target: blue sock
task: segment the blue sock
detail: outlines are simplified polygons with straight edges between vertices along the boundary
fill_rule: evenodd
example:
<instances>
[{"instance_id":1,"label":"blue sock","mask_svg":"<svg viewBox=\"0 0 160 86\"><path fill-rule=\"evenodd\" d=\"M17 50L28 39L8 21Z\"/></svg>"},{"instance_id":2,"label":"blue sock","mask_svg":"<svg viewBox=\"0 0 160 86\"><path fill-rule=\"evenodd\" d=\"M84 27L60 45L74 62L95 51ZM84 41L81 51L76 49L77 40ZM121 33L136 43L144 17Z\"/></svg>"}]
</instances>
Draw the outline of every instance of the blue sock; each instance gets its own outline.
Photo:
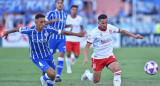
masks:
<instances>
[{"instance_id":1,"label":"blue sock","mask_svg":"<svg viewBox=\"0 0 160 86\"><path fill-rule=\"evenodd\" d=\"M54 85L47 82L47 86L52 86Z\"/></svg>"},{"instance_id":2,"label":"blue sock","mask_svg":"<svg viewBox=\"0 0 160 86\"><path fill-rule=\"evenodd\" d=\"M58 57L57 70L57 76L60 76L62 71L63 66L63 62L64 58L60 57Z\"/></svg>"}]
</instances>

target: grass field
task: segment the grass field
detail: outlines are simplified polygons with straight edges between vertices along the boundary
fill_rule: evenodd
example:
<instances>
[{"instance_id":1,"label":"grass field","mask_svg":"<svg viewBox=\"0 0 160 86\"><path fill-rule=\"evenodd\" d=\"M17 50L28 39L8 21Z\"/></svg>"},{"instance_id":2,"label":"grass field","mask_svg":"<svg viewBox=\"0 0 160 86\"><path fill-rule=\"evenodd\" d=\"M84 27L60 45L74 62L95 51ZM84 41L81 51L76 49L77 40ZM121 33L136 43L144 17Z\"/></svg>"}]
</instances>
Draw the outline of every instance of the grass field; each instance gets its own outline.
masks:
<instances>
[{"instance_id":1,"label":"grass field","mask_svg":"<svg viewBox=\"0 0 160 86\"><path fill-rule=\"evenodd\" d=\"M159 72L155 75L147 75L144 71L144 66L146 62L151 60L156 61L160 66L160 48L120 48L114 50L115 55L120 65L122 73L122 86L160 86L160 72ZM41 73L40 69L33 64L31 60L30 62L28 48L0 48L0 86L41 86L40 80L39 79L41 75ZM72 66L72 74L67 74L66 71L66 66L64 63L64 68L61 77L63 82L57 83L53 86L113 86L112 81L113 83L113 73L106 68L103 69L100 83L96 84L93 84L87 80L85 82L81 82L80 79L81 76L87 68L91 69L90 64L91 66L91 61L90 61L86 64L84 68L82 68L82 65L84 56L83 54L84 50L82 48L82 54L81 54L79 59L76 60L76 64ZM54 55L55 58L55 62L57 62L57 54ZM92 51L88 53L91 55Z\"/></svg>"}]
</instances>

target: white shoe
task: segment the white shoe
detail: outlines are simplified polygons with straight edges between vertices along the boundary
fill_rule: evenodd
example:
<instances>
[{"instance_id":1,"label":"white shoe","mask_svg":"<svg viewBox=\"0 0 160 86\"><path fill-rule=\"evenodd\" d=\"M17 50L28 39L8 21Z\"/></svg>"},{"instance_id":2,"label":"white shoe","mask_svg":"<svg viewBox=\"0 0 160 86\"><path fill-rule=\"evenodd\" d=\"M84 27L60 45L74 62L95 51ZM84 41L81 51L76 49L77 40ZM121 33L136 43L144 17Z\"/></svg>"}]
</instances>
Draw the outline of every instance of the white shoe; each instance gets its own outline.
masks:
<instances>
[{"instance_id":1,"label":"white shoe","mask_svg":"<svg viewBox=\"0 0 160 86\"><path fill-rule=\"evenodd\" d=\"M43 76L41 76L40 79L42 86L47 86L47 80L46 82L43 78Z\"/></svg>"},{"instance_id":2,"label":"white shoe","mask_svg":"<svg viewBox=\"0 0 160 86\"><path fill-rule=\"evenodd\" d=\"M81 77L81 81L85 81L87 78L86 74L90 72L89 68L88 70L87 68L85 72Z\"/></svg>"},{"instance_id":3,"label":"white shoe","mask_svg":"<svg viewBox=\"0 0 160 86\"><path fill-rule=\"evenodd\" d=\"M70 74L72 73L72 70L67 70L67 73Z\"/></svg>"}]
</instances>

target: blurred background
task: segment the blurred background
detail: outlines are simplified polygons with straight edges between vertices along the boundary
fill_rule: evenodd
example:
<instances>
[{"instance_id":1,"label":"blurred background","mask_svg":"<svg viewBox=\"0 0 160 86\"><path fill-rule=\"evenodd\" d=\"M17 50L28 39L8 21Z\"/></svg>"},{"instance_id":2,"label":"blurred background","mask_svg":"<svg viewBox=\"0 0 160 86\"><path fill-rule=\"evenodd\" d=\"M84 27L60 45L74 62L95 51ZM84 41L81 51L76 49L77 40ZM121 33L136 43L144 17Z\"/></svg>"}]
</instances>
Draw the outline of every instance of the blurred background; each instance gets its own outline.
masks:
<instances>
[{"instance_id":1,"label":"blurred background","mask_svg":"<svg viewBox=\"0 0 160 86\"><path fill-rule=\"evenodd\" d=\"M83 25L85 29L85 30L89 31L93 29L94 27L98 26L97 21L97 16L103 13L107 15L109 19L109 23L118 27L121 29L124 29L136 34L137 33L141 34L145 36L143 41L137 41L131 38L126 37L121 35L116 35L113 37L116 44L114 44L115 47L130 46L160 46L160 36L155 34L160 34L160 1L158 0L64 0L64 11L68 13L70 13L71 5L79 5L78 14L83 17ZM35 25L34 22L34 18L37 13L42 13L45 15L48 11L56 9L55 8L55 4L54 0L0 0L0 46L7 47L11 47L13 46L7 43L14 43L13 45L18 44L14 42L17 42L24 41L25 44L18 47L23 47L28 46L26 42L28 41L24 35L19 35L15 34L11 35L17 37L10 37L6 40L2 40L2 34L4 30L7 30L12 29L15 27L29 26Z\"/></svg>"},{"instance_id":2,"label":"blurred background","mask_svg":"<svg viewBox=\"0 0 160 86\"><path fill-rule=\"evenodd\" d=\"M135 34L141 34L144 38L141 40L137 40L131 37L129 37L119 34L113 34L113 41L114 53L116 57L119 62L122 72L122 86L160 86L160 72L153 76L145 74L144 67L145 63L149 61L156 61L160 66L160 58L159 54L160 50L160 0L64 0L64 11L70 14L71 5L79 5L78 13L83 19L83 24L84 28L88 33L94 28L98 26L97 21L97 17L102 13L107 15L109 20L109 24L111 24ZM0 86L40 86L41 84L39 78L42 73L39 68L35 66L29 58L28 40L27 36L19 33L15 33L9 34L7 39L2 38L3 31L11 29L18 27L26 26L30 27L33 25L35 25L34 20L35 15L42 12L45 16L48 11L55 9L55 0L0 0ZM86 68L92 70L91 65L90 59L88 63L83 69L82 67L84 56L84 48L83 48L86 43L86 39L85 37L81 39L81 53L79 59L76 59L76 64L72 66L72 74L66 74L66 66L64 66L61 77L63 82L59 83L56 83L55 86L113 86L112 82L113 80L113 73L106 68L102 72L101 80L99 84L94 84L88 81L84 82L80 82L80 77L84 72ZM89 56L91 56L94 49L90 48ZM57 58L58 56L57 53L54 55L55 59L55 63L57 63Z\"/></svg>"}]
</instances>

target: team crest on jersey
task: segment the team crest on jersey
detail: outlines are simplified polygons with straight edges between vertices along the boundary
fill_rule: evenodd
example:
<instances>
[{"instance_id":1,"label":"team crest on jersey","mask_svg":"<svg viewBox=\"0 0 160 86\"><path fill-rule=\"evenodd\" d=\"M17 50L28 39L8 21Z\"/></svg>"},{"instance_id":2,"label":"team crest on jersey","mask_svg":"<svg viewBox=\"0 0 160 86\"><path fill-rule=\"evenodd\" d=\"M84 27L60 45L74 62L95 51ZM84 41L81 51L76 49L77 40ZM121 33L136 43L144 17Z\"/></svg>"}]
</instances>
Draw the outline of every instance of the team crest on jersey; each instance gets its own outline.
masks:
<instances>
[{"instance_id":1,"label":"team crest on jersey","mask_svg":"<svg viewBox=\"0 0 160 86\"><path fill-rule=\"evenodd\" d=\"M80 22L79 18L77 21L78 22Z\"/></svg>"},{"instance_id":2,"label":"team crest on jersey","mask_svg":"<svg viewBox=\"0 0 160 86\"><path fill-rule=\"evenodd\" d=\"M101 36L103 36L102 32L100 35Z\"/></svg>"},{"instance_id":3,"label":"team crest on jersey","mask_svg":"<svg viewBox=\"0 0 160 86\"><path fill-rule=\"evenodd\" d=\"M109 33L112 34L112 30L109 30Z\"/></svg>"},{"instance_id":4,"label":"team crest on jersey","mask_svg":"<svg viewBox=\"0 0 160 86\"><path fill-rule=\"evenodd\" d=\"M44 34L46 36L46 38L49 34L46 30Z\"/></svg>"}]
</instances>

